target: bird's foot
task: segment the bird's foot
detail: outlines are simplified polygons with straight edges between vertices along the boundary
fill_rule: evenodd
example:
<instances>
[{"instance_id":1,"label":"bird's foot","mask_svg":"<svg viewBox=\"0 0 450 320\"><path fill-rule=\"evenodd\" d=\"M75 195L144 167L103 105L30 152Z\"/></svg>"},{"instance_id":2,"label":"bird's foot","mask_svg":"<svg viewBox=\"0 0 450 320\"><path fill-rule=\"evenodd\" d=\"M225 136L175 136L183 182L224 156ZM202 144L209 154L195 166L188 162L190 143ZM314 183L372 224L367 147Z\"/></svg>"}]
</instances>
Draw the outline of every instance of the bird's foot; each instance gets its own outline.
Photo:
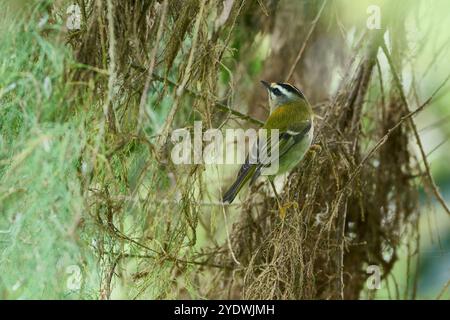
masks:
<instances>
[{"instance_id":1,"label":"bird's foot","mask_svg":"<svg viewBox=\"0 0 450 320\"><path fill-rule=\"evenodd\" d=\"M322 151L322 147L318 144L315 144L311 145L308 151L312 154L311 155L315 156L317 154L315 153L320 153Z\"/></svg>"},{"instance_id":2,"label":"bird's foot","mask_svg":"<svg viewBox=\"0 0 450 320\"><path fill-rule=\"evenodd\" d=\"M286 219L285 218L287 209L294 207L298 208L298 203L293 201L291 201L281 206L280 204L279 207L279 215L282 220Z\"/></svg>"},{"instance_id":3,"label":"bird's foot","mask_svg":"<svg viewBox=\"0 0 450 320\"><path fill-rule=\"evenodd\" d=\"M315 151L320 153L322 151L322 147L318 144L313 144L310 146L310 150L313 151Z\"/></svg>"}]
</instances>

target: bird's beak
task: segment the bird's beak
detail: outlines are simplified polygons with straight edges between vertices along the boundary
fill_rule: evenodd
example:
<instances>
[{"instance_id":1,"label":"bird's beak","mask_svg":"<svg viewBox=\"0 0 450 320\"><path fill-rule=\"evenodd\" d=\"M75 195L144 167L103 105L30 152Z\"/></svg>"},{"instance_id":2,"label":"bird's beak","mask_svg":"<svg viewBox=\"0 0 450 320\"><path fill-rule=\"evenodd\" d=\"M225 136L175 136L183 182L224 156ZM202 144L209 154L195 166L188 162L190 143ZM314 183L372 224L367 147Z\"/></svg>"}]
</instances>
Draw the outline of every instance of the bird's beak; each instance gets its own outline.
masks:
<instances>
[{"instance_id":1,"label":"bird's beak","mask_svg":"<svg viewBox=\"0 0 450 320\"><path fill-rule=\"evenodd\" d=\"M263 80L261 80L262 85L267 89L270 90L271 88L270 84L267 82Z\"/></svg>"}]
</instances>

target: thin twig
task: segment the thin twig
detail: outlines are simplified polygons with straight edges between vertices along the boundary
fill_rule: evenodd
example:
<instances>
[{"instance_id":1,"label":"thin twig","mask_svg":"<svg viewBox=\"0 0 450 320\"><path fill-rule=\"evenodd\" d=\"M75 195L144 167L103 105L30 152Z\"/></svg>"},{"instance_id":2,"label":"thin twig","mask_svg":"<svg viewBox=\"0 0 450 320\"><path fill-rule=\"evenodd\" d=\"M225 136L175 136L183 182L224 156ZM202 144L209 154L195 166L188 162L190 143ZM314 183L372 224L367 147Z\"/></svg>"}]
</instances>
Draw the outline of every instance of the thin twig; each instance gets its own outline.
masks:
<instances>
[{"instance_id":1,"label":"thin twig","mask_svg":"<svg viewBox=\"0 0 450 320\"><path fill-rule=\"evenodd\" d=\"M200 27L203 15L205 4L205 0L201 0L200 7L196 19L193 31L193 35L191 48L190 52L184 73L181 83L174 92L174 102L165 121L162 129L161 134L157 142L157 153L158 155L162 154L165 143L166 144L168 137L168 135L178 109L180 103L180 99L184 92L186 86L191 76L193 61L194 63L194 55L197 48L197 43L200 31Z\"/></svg>"},{"instance_id":2,"label":"thin twig","mask_svg":"<svg viewBox=\"0 0 450 320\"><path fill-rule=\"evenodd\" d=\"M361 161L353 172L343 189L350 185L350 184L354 179L358 173L371 156L385 143L395 130L399 127L406 121L420 112L427 106L429 105L433 98L437 93L445 84L449 80L450 74L444 81L433 93L423 104L413 111L402 117L394 126L387 130L386 134L380 139L378 141Z\"/></svg>"},{"instance_id":3,"label":"thin twig","mask_svg":"<svg viewBox=\"0 0 450 320\"><path fill-rule=\"evenodd\" d=\"M324 0L320 9L314 20L312 22L311 26L305 39L302 44L302 46L299 51L293 64L286 78L286 82L288 82L291 78L295 70L295 69L301 58L308 42L312 34L321 15L327 1L328 0Z\"/></svg>"},{"instance_id":4,"label":"thin twig","mask_svg":"<svg viewBox=\"0 0 450 320\"><path fill-rule=\"evenodd\" d=\"M419 135L415 124L411 117L407 117L408 121L413 131L417 144L419 147L420 153L425 166L426 174L430 184L431 189L437 200L441 205L446 212L450 215L450 209L447 205L437 186L431 173L430 166ZM395 69L392 59L385 44L384 41L381 45L383 51L387 59L391 69L393 75L394 81L398 89L403 103L407 111L409 112L409 107L398 74ZM447 82L450 77L450 74L444 81L442 85L434 92L432 96L434 96L439 89ZM426 101L431 101L431 96L430 98Z\"/></svg>"},{"instance_id":5,"label":"thin twig","mask_svg":"<svg viewBox=\"0 0 450 320\"><path fill-rule=\"evenodd\" d=\"M225 104L215 100L214 105L219 111L226 113L230 113L234 116L238 117L242 120L250 122L259 126L263 126L264 122L250 116L250 115L242 113L236 110L231 108ZM161 82L166 83L176 88L179 87L179 84L169 79L163 77L153 72L152 79ZM202 94L195 92L185 87L184 92L192 96L198 98L205 98ZM132 67L144 71L148 70L140 66L132 63Z\"/></svg>"},{"instance_id":6,"label":"thin twig","mask_svg":"<svg viewBox=\"0 0 450 320\"><path fill-rule=\"evenodd\" d=\"M165 255L158 257L150 255L135 254L131 254L125 253L127 254L120 254L121 259L122 258L129 258L148 259L152 259L163 258L171 261L175 263L179 263L197 265L210 267L222 269L234 269L230 266L217 264L213 263L209 263L208 260L201 261L191 260L187 260L176 257L169 256Z\"/></svg>"},{"instance_id":7,"label":"thin twig","mask_svg":"<svg viewBox=\"0 0 450 320\"><path fill-rule=\"evenodd\" d=\"M224 225L226 233L227 241L227 245L231 255L232 259L237 265L241 265L242 264L238 261L233 249L231 241L230 232L229 232L227 215L226 214L225 208L222 204L221 210L222 209L223 216L224 220Z\"/></svg>"},{"instance_id":8,"label":"thin twig","mask_svg":"<svg viewBox=\"0 0 450 320\"><path fill-rule=\"evenodd\" d=\"M115 96L114 90L114 86L117 80L116 67L116 38L114 26L115 6L111 0L107 0L107 11L108 27L109 41L108 54L110 59L109 66L108 92L106 101L103 108L105 115L108 119L110 127L114 130L118 130L118 123L116 123L116 118L114 113L114 109L110 107L112 103Z\"/></svg>"},{"instance_id":9,"label":"thin twig","mask_svg":"<svg viewBox=\"0 0 450 320\"><path fill-rule=\"evenodd\" d=\"M137 129L138 133L141 128L142 123L142 119L144 115L144 108L147 100L149 87L152 80L153 73L155 65L156 57L159 45L160 40L162 36L162 32L164 28L164 25L167 12L168 2L169 1L165 0L162 6L161 12L160 23L158 27L156 38L153 49L150 56L150 65L148 69L148 73L144 87L141 97L139 107L139 113Z\"/></svg>"},{"instance_id":10,"label":"thin twig","mask_svg":"<svg viewBox=\"0 0 450 320\"><path fill-rule=\"evenodd\" d=\"M225 104L222 103L218 101L215 102L215 107L221 111L221 112L230 113L235 116L241 119L241 120L248 121L254 124L261 126L264 124L263 122L250 116L251 115L244 114L236 110L231 108ZM166 82L172 85L173 86L177 87L180 85L168 79L166 79L158 75L154 74L153 77L157 80L162 82ZM186 88L185 87L185 92L192 96L199 98L203 98L203 95L193 91Z\"/></svg>"},{"instance_id":11,"label":"thin twig","mask_svg":"<svg viewBox=\"0 0 450 320\"><path fill-rule=\"evenodd\" d=\"M449 288L450 284L450 280L449 279L442 289L436 298L436 300L440 300L447 290Z\"/></svg>"}]
</instances>

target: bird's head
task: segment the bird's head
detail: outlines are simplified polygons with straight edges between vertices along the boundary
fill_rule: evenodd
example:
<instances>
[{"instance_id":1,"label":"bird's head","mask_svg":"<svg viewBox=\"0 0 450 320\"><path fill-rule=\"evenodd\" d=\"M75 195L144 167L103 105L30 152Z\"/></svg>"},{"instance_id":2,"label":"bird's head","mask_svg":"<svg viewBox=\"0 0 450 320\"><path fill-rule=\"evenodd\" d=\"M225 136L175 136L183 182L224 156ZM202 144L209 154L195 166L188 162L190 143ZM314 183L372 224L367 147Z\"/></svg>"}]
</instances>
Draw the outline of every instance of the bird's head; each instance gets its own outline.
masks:
<instances>
[{"instance_id":1,"label":"bird's head","mask_svg":"<svg viewBox=\"0 0 450 320\"><path fill-rule=\"evenodd\" d=\"M261 82L268 92L269 100L270 107L272 111L281 105L291 102L306 100L305 96L303 94L299 89L292 85L288 83L284 83L276 82L269 83L265 81L261 81Z\"/></svg>"}]
</instances>

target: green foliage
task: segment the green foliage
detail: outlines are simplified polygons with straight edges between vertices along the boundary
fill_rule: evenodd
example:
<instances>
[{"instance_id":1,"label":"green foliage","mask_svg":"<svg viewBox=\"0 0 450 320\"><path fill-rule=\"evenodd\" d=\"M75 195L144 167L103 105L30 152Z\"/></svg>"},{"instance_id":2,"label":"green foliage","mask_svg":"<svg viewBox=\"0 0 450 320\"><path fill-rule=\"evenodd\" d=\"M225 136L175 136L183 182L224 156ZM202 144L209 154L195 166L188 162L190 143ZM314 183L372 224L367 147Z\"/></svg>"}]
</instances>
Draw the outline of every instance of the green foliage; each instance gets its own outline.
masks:
<instances>
[{"instance_id":1,"label":"green foliage","mask_svg":"<svg viewBox=\"0 0 450 320\"><path fill-rule=\"evenodd\" d=\"M98 284L94 257L88 247L89 243L83 240L77 230L86 210L81 188L77 164L86 142L81 118L74 116L68 121L61 121L67 111L69 86L65 83L64 70L67 65L73 63L67 51L42 37L42 29L38 24L30 23L24 24L17 21L4 21L1 28L3 32L0 41L0 56L8 58L2 60L0 67L0 133L1 141L0 160L0 269L9 271L0 274L0 298L17 299L42 297L51 298L73 298L87 297ZM84 269L83 277L79 276Z\"/></svg>"}]
</instances>

